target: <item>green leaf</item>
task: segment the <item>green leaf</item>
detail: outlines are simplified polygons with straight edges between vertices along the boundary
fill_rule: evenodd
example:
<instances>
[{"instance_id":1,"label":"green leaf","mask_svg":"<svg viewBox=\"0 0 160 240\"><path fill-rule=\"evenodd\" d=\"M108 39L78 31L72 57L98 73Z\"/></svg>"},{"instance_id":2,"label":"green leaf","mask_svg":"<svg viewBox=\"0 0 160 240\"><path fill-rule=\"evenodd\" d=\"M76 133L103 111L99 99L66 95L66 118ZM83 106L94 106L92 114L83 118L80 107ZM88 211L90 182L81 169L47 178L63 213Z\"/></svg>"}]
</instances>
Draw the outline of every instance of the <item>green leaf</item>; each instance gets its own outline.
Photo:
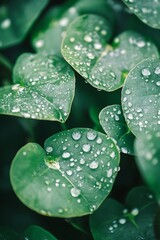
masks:
<instances>
[{"instance_id":1,"label":"green leaf","mask_svg":"<svg viewBox=\"0 0 160 240\"><path fill-rule=\"evenodd\" d=\"M62 45L62 53L67 62L94 87L102 90L109 91L114 91L122 86L127 75L131 68L133 68L136 64L144 59L151 56L158 57L158 51L155 45L147 40L142 36L136 32L128 31L121 34L113 40L112 47L107 44L107 40L108 41L111 35L111 29L110 25L106 20L94 15L83 15L70 24L70 25L67 29L66 34L63 40Z\"/></svg>"},{"instance_id":2,"label":"green leaf","mask_svg":"<svg viewBox=\"0 0 160 240\"><path fill-rule=\"evenodd\" d=\"M1 5L0 6L0 48L5 48L18 43L23 40L23 39L34 22L38 17L48 2L48 0L41 0L37 1L27 0L16 0L12 1L2 1Z\"/></svg>"},{"instance_id":3,"label":"green leaf","mask_svg":"<svg viewBox=\"0 0 160 240\"><path fill-rule=\"evenodd\" d=\"M6 226L0 226L0 240L19 240L18 234L11 228Z\"/></svg>"},{"instance_id":4,"label":"green leaf","mask_svg":"<svg viewBox=\"0 0 160 240\"><path fill-rule=\"evenodd\" d=\"M87 13L93 13L101 15L107 18L108 17L113 23L113 17L114 15L112 10L111 12L111 9L104 0L99 0L97 3L97 0L82 0L78 1L74 4L70 2L66 2L66 3L57 7L54 7L48 11L46 15L36 24L33 30L32 36L32 40L31 38L33 48L37 51L41 51L43 50L48 51L52 51L57 54L61 54L61 45L62 39L65 34L66 29L73 20L80 15Z\"/></svg>"},{"instance_id":5,"label":"green leaf","mask_svg":"<svg viewBox=\"0 0 160 240\"><path fill-rule=\"evenodd\" d=\"M160 204L160 183L159 179L160 173L160 144L159 146L160 140L160 133L158 130L157 132L153 132L146 134L141 135L136 141L135 144L135 152L137 157L136 160L137 164L142 175L145 180L151 189L152 189L156 196Z\"/></svg>"},{"instance_id":6,"label":"green leaf","mask_svg":"<svg viewBox=\"0 0 160 240\"><path fill-rule=\"evenodd\" d=\"M12 72L12 66L8 59L2 55L0 53L0 87L2 82L2 85L8 84L9 81L10 83Z\"/></svg>"},{"instance_id":7,"label":"green leaf","mask_svg":"<svg viewBox=\"0 0 160 240\"><path fill-rule=\"evenodd\" d=\"M120 239L126 240L130 239L131 240L140 239L151 240L155 240L154 230L153 226L156 213L158 207L154 198L150 191L145 187L138 187L131 190L128 195L126 200L125 207L114 199L106 199L104 203L100 207L90 218L90 224L92 233L95 240L116 240Z\"/></svg>"},{"instance_id":8,"label":"green leaf","mask_svg":"<svg viewBox=\"0 0 160 240\"><path fill-rule=\"evenodd\" d=\"M135 136L138 136L144 133L149 131L149 129L156 131L160 129L160 112L159 108L160 104L160 100L159 96L160 92L160 59L146 59L135 66L130 72L125 82L124 86L122 90L122 107L126 122L128 126Z\"/></svg>"},{"instance_id":9,"label":"green leaf","mask_svg":"<svg viewBox=\"0 0 160 240\"><path fill-rule=\"evenodd\" d=\"M47 231L40 227L35 225L33 225L28 228L27 229L24 234L24 240L38 240L36 239L41 240L57 240L57 238L56 238L51 234Z\"/></svg>"},{"instance_id":10,"label":"green leaf","mask_svg":"<svg viewBox=\"0 0 160 240\"><path fill-rule=\"evenodd\" d=\"M112 106L108 106L102 109L99 115L99 120L101 125L103 129L109 137L113 138L117 143L117 144L122 152L124 153L131 154L133 155L134 153L133 148L134 136L130 131L127 126L123 115L121 106L119 105L110 105Z\"/></svg>"},{"instance_id":11,"label":"green leaf","mask_svg":"<svg viewBox=\"0 0 160 240\"><path fill-rule=\"evenodd\" d=\"M70 67L64 60L56 56L49 54L44 53L32 54L26 53L21 55L18 59L14 68L13 75L13 79L14 85L10 85L0 88L0 114L5 114L29 118L35 119L50 120L54 120L62 122L65 122L70 112L72 102L74 97L75 85L75 79L73 70Z\"/></svg>"},{"instance_id":12,"label":"green leaf","mask_svg":"<svg viewBox=\"0 0 160 240\"><path fill-rule=\"evenodd\" d=\"M111 191L115 178L119 169L119 152L113 141L105 135L90 129L81 128L79 129L72 129L58 133L47 139L44 145L46 152L37 144L33 143L29 143L19 150L12 163L10 171L11 183L16 194L23 203L35 211L43 215L62 217L75 217L93 213L93 211L99 207L102 202ZM23 178L23 182L19 180Z\"/></svg>"},{"instance_id":13,"label":"green leaf","mask_svg":"<svg viewBox=\"0 0 160 240\"><path fill-rule=\"evenodd\" d=\"M145 1L131 0L123 0L124 3L129 7L130 11L134 13L142 22L148 25L153 28L160 29L160 0L149 0Z\"/></svg>"}]
</instances>

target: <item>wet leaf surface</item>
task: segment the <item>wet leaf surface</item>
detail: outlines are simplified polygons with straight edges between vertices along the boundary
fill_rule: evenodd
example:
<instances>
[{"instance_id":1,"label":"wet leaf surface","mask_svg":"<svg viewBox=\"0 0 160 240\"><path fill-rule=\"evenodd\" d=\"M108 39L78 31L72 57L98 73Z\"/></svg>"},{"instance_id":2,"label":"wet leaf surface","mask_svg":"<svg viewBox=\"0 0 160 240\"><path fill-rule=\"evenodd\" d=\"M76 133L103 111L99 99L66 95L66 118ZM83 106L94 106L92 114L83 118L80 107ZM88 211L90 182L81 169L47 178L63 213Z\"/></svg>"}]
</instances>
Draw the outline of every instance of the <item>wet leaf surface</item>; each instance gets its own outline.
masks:
<instances>
[{"instance_id":1,"label":"wet leaf surface","mask_svg":"<svg viewBox=\"0 0 160 240\"><path fill-rule=\"evenodd\" d=\"M119 169L119 152L114 142L104 134L95 131L91 129L79 128L81 129L73 129L58 133L47 139L44 145L45 151L43 149L40 145L33 143L29 143L19 150L12 163L10 173L11 181L14 191L21 201L30 208L39 213L46 216L71 217L81 216L92 213L96 210L111 191L115 178ZM23 181L19 181L19 179L23 179Z\"/></svg>"},{"instance_id":2,"label":"wet leaf surface","mask_svg":"<svg viewBox=\"0 0 160 240\"><path fill-rule=\"evenodd\" d=\"M125 82L124 86L122 90L122 107L126 122L129 128L135 136L139 136L143 133L148 132L151 128L151 130L155 131L159 130L160 126L160 112L159 108L160 102L160 59L148 59L143 61L136 65L136 67L131 70Z\"/></svg>"},{"instance_id":3,"label":"wet leaf surface","mask_svg":"<svg viewBox=\"0 0 160 240\"><path fill-rule=\"evenodd\" d=\"M17 61L13 71L13 80L14 84L10 85L0 88L0 114L4 114L17 116L27 118L46 120L54 120L62 122L65 122L70 112L71 107L74 96L75 86L75 79L73 70L70 67L64 60L56 56L48 54L43 53L33 54L25 53L20 56Z\"/></svg>"},{"instance_id":4,"label":"wet leaf surface","mask_svg":"<svg viewBox=\"0 0 160 240\"><path fill-rule=\"evenodd\" d=\"M40 227L35 225L31 225L33 226L28 227L24 234L24 238L26 238L23 240L38 240L36 239L41 240L57 240L57 238L56 238L51 234L47 231Z\"/></svg>"},{"instance_id":5,"label":"wet leaf surface","mask_svg":"<svg viewBox=\"0 0 160 240\"><path fill-rule=\"evenodd\" d=\"M160 167L160 144L159 146L160 140L160 132L158 131L156 132L151 132L147 134L143 135L142 135L136 140L135 145L135 152L137 157L136 160L137 164L142 175L145 180L150 187L152 189L156 196L158 201L160 202L160 183L159 179Z\"/></svg>"},{"instance_id":6,"label":"wet leaf surface","mask_svg":"<svg viewBox=\"0 0 160 240\"><path fill-rule=\"evenodd\" d=\"M145 187L138 187L131 190L128 194L126 200L125 206L113 199L108 198L94 214L90 216L90 225L94 240L116 240L121 239L125 240L132 239L130 240L140 239L151 240L155 240L154 230L153 228L154 220L158 206L155 199L150 190Z\"/></svg>"},{"instance_id":7,"label":"wet leaf surface","mask_svg":"<svg viewBox=\"0 0 160 240\"><path fill-rule=\"evenodd\" d=\"M12 1L2 1L0 5L0 48L5 48L18 43L23 40L28 31L41 12L47 4L49 0L41 0L37 1L27 0L16 0Z\"/></svg>"},{"instance_id":8,"label":"wet leaf surface","mask_svg":"<svg viewBox=\"0 0 160 240\"><path fill-rule=\"evenodd\" d=\"M124 3L129 7L130 11L134 13L142 22L148 25L153 28L160 29L160 0L149 0L145 1L131 0L123 0Z\"/></svg>"},{"instance_id":9,"label":"wet leaf surface","mask_svg":"<svg viewBox=\"0 0 160 240\"><path fill-rule=\"evenodd\" d=\"M123 86L124 81L128 73L137 63L141 61L145 58L152 57L158 57L158 51L155 45L146 39L141 35L135 32L131 31L124 32L115 38L111 46L107 44L111 36L112 31L110 24L106 20L99 17L95 15L83 15L70 24L67 30L64 38L62 44L62 53L64 57L73 68L80 74L94 87L102 90L109 91L113 91Z\"/></svg>"},{"instance_id":10,"label":"wet leaf surface","mask_svg":"<svg viewBox=\"0 0 160 240\"><path fill-rule=\"evenodd\" d=\"M131 133L126 124L123 114L122 109L120 105L110 105L112 106L108 106L102 109L99 115L99 117L100 123L103 129L109 137L113 138L117 143L122 153L123 152L124 153L133 155L134 154L133 145L134 139L135 139L133 134Z\"/></svg>"}]
</instances>

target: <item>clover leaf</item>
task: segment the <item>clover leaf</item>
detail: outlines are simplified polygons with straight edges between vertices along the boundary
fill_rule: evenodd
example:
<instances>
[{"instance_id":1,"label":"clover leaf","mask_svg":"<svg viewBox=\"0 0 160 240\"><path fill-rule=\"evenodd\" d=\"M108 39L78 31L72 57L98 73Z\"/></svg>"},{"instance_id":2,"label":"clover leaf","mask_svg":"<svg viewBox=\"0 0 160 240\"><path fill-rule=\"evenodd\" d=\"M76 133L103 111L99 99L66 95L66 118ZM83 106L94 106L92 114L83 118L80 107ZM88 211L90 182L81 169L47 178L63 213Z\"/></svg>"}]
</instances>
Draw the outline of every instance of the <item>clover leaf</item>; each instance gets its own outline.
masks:
<instances>
[{"instance_id":1,"label":"clover leaf","mask_svg":"<svg viewBox=\"0 0 160 240\"><path fill-rule=\"evenodd\" d=\"M103 134L90 129L81 128L79 129L73 129L58 133L47 139L44 145L45 150L39 145L35 143L29 143L19 150L12 163L10 173L11 183L16 194L23 203L33 210L43 215L62 217L75 217L93 213L100 205L110 192L112 188L116 176L119 169L119 152L113 140Z\"/></svg>"}]
</instances>

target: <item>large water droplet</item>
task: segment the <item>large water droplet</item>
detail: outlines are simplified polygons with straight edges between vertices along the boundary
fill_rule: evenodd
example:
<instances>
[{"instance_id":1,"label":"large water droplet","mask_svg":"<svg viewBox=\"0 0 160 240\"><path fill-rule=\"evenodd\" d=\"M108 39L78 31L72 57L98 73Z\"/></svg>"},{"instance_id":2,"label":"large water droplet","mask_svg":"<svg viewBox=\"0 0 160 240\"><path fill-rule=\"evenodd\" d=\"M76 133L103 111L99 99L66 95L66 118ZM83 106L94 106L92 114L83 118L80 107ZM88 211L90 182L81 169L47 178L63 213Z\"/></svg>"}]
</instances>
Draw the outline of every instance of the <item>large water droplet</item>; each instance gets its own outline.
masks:
<instances>
[{"instance_id":1,"label":"large water droplet","mask_svg":"<svg viewBox=\"0 0 160 240\"><path fill-rule=\"evenodd\" d=\"M139 212L138 208L133 208L135 209L132 209L131 213L133 216L137 216L139 213Z\"/></svg>"},{"instance_id":2,"label":"large water droplet","mask_svg":"<svg viewBox=\"0 0 160 240\"><path fill-rule=\"evenodd\" d=\"M121 224L125 224L126 223L126 219L125 218L121 218L120 220L119 218L119 223Z\"/></svg>"},{"instance_id":3,"label":"large water droplet","mask_svg":"<svg viewBox=\"0 0 160 240\"><path fill-rule=\"evenodd\" d=\"M75 187L71 189L70 192L73 197L78 197L80 195L81 191Z\"/></svg>"},{"instance_id":4,"label":"large water droplet","mask_svg":"<svg viewBox=\"0 0 160 240\"><path fill-rule=\"evenodd\" d=\"M92 40L91 36L87 35L85 35L84 38L85 41L88 42L92 42Z\"/></svg>"},{"instance_id":5,"label":"large water droplet","mask_svg":"<svg viewBox=\"0 0 160 240\"><path fill-rule=\"evenodd\" d=\"M89 131L88 133L87 131L87 136L88 140L94 140L96 138L97 134L97 133L93 131Z\"/></svg>"},{"instance_id":6,"label":"large water droplet","mask_svg":"<svg viewBox=\"0 0 160 240\"><path fill-rule=\"evenodd\" d=\"M143 69L142 70L142 75L145 77L147 77L151 75L151 73L149 69L145 68Z\"/></svg>"},{"instance_id":7,"label":"large water droplet","mask_svg":"<svg viewBox=\"0 0 160 240\"><path fill-rule=\"evenodd\" d=\"M81 137L81 133L78 131L76 131L72 133L72 138L75 140L79 140Z\"/></svg>"},{"instance_id":8,"label":"large water droplet","mask_svg":"<svg viewBox=\"0 0 160 240\"><path fill-rule=\"evenodd\" d=\"M155 74L160 74L160 67L156 67L155 72Z\"/></svg>"},{"instance_id":9,"label":"large water droplet","mask_svg":"<svg viewBox=\"0 0 160 240\"><path fill-rule=\"evenodd\" d=\"M46 146L46 151L47 153L51 153L53 151L53 147L49 146L47 148Z\"/></svg>"}]
</instances>

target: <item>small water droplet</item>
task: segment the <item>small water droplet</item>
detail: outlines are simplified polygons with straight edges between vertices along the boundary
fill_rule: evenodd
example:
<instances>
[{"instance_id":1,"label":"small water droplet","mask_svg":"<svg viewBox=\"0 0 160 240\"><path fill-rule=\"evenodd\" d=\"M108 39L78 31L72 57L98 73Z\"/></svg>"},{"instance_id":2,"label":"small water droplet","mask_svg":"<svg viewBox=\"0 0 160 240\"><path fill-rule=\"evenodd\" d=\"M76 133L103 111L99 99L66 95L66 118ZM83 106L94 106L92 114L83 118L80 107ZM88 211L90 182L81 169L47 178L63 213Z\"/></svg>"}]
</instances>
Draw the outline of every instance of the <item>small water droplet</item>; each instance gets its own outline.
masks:
<instances>
[{"instance_id":1,"label":"small water droplet","mask_svg":"<svg viewBox=\"0 0 160 240\"><path fill-rule=\"evenodd\" d=\"M99 164L97 161L94 161L90 163L89 166L91 169L97 169Z\"/></svg>"},{"instance_id":2,"label":"small water droplet","mask_svg":"<svg viewBox=\"0 0 160 240\"><path fill-rule=\"evenodd\" d=\"M156 84L158 86L160 86L160 81L157 81Z\"/></svg>"},{"instance_id":3,"label":"small water droplet","mask_svg":"<svg viewBox=\"0 0 160 240\"><path fill-rule=\"evenodd\" d=\"M70 192L73 197L78 197L80 195L81 191L75 187L71 189Z\"/></svg>"},{"instance_id":4,"label":"small water droplet","mask_svg":"<svg viewBox=\"0 0 160 240\"><path fill-rule=\"evenodd\" d=\"M149 69L145 68L143 69L142 70L142 75L145 77L147 77L151 75L151 73Z\"/></svg>"},{"instance_id":5,"label":"small water droplet","mask_svg":"<svg viewBox=\"0 0 160 240\"><path fill-rule=\"evenodd\" d=\"M113 172L112 169L108 169L110 170L107 170L107 177L110 178L111 177Z\"/></svg>"},{"instance_id":6,"label":"small water droplet","mask_svg":"<svg viewBox=\"0 0 160 240\"><path fill-rule=\"evenodd\" d=\"M81 137L81 133L78 131L76 131L72 133L72 138L75 140L79 140Z\"/></svg>"},{"instance_id":7,"label":"small water droplet","mask_svg":"<svg viewBox=\"0 0 160 240\"><path fill-rule=\"evenodd\" d=\"M42 48L44 45L44 41L40 39L39 40L35 42L35 46L38 48Z\"/></svg>"},{"instance_id":8,"label":"small water droplet","mask_svg":"<svg viewBox=\"0 0 160 240\"><path fill-rule=\"evenodd\" d=\"M113 158L115 158L115 152L114 151L110 153L110 157Z\"/></svg>"},{"instance_id":9,"label":"small water droplet","mask_svg":"<svg viewBox=\"0 0 160 240\"><path fill-rule=\"evenodd\" d=\"M160 74L160 67L156 67L155 72L154 70L155 74Z\"/></svg>"},{"instance_id":10,"label":"small water droplet","mask_svg":"<svg viewBox=\"0 0 160 240\"><path fill-rule=\"evenodd\" d=\"M87 35L85 35L84 38L85 41L88 42L92 42L92 40L91 36Z\"/></svg>"},{"instance_id":11,"label":"small water droplet","mask_svg":"<svg viewBox=\"0 0 160 240\"><path fill-rule=\"evenodd\" d=\"M47 153L51 153L53 151L53 147L49 146L47 148L46 146L46 151Z\"/></svg>"},{"instance_id":12,"label":"small water droplet","mask_svg":"<svg viewBox=\"0 0 160 240\"><path fill-rule=\"evenodd\" d=\"M85 161L82 157L80 160L80 164L83 164L81 165L85 164Z\"/></svg>"},{"instance_id":13,"label":"small water droplet","mask_svg":"<svg viewBox=\"0 0 160 240\"><path fill-rule=\"evenodd\" d=\"M133 114L129 113L131 114L127 114L129 115L127 116L129 120L132 120L133 118Z\"/></svg>"},{"instance_id":14,"label":"small water droplet","mask_svg":"<svg viewBox=\"0 0 160 240\"><path fill-rule=\"evenodd\" d=\"M126 223L126 219L125 218L121 218L120 220L119 218L119 223L121 224L125 224Z\"/></svg>"},{"instance_id":15,"label":"small water droplet","mask_svg":"<svg viewBox=\"0 0 160 240\"><path fill-rule=\"evenodd\" d=\"M137 216L139 213L139 212L138 208L133 208L135 209L132 209L131 213L133 216Z\"/></svg>"},{"instance_id":16,"label":"small water droplet","mask_svg":"<svg viewBox=\"0 0 160 240\"><path fill-rule=\"evenodd\" d=\"M98 137L96 142L99 144L103 143L102 142L102 139L99 137Z\"/></svg>"},{"instance_id":17,"label":"small water droplet","mask_svg":"<svg viewBox=\"0 0 160 240\"><path fill-rule=\"evenodd\" d=\"M8 18L4 20L1 22L1 27L2 29L6 29L10 27L11 23L11 20Z\"/></svg>"},{"instance_id":18,"label":"small water droplet","mask_svg":"<svg viewBox=\"0 0 160 240\"><path fill-rule=\"evenodd\" d=\"M65 159L70 157L70 153L68 152L64 152L62 155L63 159L64 157Z\"/></svg>"},{"instance_id":19,"label":"small water droplet","mask_svg":"<svg viewBox=\"0 0 160 240\"><path fill-rule=\"evenodd\" d=\"M72 171L70 170L68 170L66 171L67 175L71 176L72 175Z\"/></svg>"},{"instance_id":20,"label":"small water droplet","mask_svg":"<svg viewBox=\"0 0 160 240\"><path fill-rule=\"evenodd\" d=\"M88 144L84 144L82 147L83 151L85 152L89 152L91 149L91 145L87 143Z\"/></svg>"}]
</instances>

